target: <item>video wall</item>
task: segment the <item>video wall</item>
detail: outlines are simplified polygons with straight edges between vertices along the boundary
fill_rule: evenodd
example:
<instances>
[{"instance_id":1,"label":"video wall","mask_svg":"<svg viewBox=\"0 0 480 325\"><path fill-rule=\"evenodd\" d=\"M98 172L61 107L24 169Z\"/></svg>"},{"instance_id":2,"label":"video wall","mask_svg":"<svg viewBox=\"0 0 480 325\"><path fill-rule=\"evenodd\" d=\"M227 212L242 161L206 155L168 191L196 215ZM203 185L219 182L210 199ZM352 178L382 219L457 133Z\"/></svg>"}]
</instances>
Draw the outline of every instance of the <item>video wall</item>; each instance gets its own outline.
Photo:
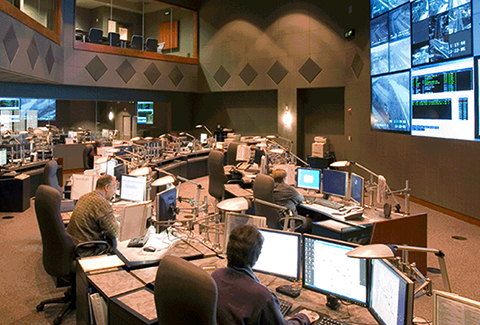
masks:
<instances>
[{"instance_id":1,"label":"video wall","mask_svg":"<svg viewBox=\"0 0 480 325\"><path fill-rule=\"evenodd\" d=\"M370 0L371 78L371 130L397 132L420 136L467 140L480 140L479 113L478 59L473 55L480 55L480 0Z\"/></svg>"},{"instance_id":2,"label":"video wall","mask_svg":"<svg viewBox=\"0 0 480 325\"><path fill-rule=\"evenodd\" d=\"M0 98L0 122L7 127L12 128L16 131L19 129L23 129L27 127L37 127L37 121L54 121L56 117L56 99L24 98Z\"/></svg>"},{"instance_id":3,"label":"video wall","mask_svg":"<svg viewBox=\"0 0 480 325\"><path fill-rule=\"evenodd\" d=\"M137 124L153 124L154 113L153 102L137 102Z\"/></svg>"}]
</instances>

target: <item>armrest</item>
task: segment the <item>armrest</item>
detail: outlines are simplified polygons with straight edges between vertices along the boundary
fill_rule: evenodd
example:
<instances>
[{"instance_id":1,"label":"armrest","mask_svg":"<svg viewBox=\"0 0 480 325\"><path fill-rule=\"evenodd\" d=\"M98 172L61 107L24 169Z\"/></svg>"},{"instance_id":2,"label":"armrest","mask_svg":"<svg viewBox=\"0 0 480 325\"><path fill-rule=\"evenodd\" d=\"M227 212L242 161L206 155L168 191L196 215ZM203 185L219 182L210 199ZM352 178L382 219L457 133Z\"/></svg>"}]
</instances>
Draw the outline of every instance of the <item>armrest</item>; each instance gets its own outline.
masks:
<instances>
[{"instance_id":1,"label":"armrest","mask_svg":"<svg viewBox=\"0 0 480 325\"><path fill-rule=\"evenodd\" d=\"M76 256L81 256L81 253L82 249L95 249L96 254L94 255L100 255L105 254L109 251L110 251L111 246L108 242L104 241L91 241L87 242L83 242L75 246L75 252ZM116 240L114 240L113 245L114 243L114 248L116 245Z\"/></svg>"},{"instance_id":2,"label":"armrest","mask_svg":"<svg viewBox=\"0 0 480 325\"><path fill-rule=\"evenodd\" d=\"M284 231L293 231L291 232L297 231L303 233L312 231L311 230L312 224L312 220L309 218L304 216L294 215L287 215L285 216L280 218L278 221ZM293 226L292 224L293 221Z\"/></svg>"}]
</instances>

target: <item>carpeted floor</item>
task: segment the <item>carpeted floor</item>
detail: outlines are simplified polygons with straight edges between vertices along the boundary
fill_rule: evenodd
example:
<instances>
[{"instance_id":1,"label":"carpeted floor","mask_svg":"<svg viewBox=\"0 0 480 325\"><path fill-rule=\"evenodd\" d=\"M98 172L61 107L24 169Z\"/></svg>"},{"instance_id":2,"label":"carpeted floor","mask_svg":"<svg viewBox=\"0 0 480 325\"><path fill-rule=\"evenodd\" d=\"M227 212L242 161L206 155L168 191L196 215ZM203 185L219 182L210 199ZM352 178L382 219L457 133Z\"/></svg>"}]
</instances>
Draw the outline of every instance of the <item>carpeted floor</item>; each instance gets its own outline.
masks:
<instances>
[{"instance_id":1,"label":"carpeted floor","mask_svg":"<svg viewBox=\"0 0 480 325\"><path fill-rule=\"evenodd\" d=\"M22 213L0 213L0 324L16 325L21 324L51 324L62 306L52 306L46 307L44 312L36 312L35 308L39 301L62 295L63 289L56 289L52 278L47 275L43 268L41 252L41 238L33 208L33 200L30 209ZM411 213L428 212L428 246L444 251L453 292L472 299L480 300L480 278L477 273L480 268L480 260L475 256L480 249L480 228L425 207L412 203ZM432 320L432 298L424 296L416 300L414 314L428 320ZM441 275L428 273L432 279L434 289L443 289ZM192 196L195 190L186 183L182 188L181 196ZM428 266L438 268L438 261L431 253L428 257ZM75 312L68 315L63 324L68 325L75 324ZM205 177L199 180L206 189L207 178ZM461 236L467 240L456 240L451 236ZM201 197L206 195L205 190ZM14 216L9 220L8 216Z\"/></svg>"}]
</instances>

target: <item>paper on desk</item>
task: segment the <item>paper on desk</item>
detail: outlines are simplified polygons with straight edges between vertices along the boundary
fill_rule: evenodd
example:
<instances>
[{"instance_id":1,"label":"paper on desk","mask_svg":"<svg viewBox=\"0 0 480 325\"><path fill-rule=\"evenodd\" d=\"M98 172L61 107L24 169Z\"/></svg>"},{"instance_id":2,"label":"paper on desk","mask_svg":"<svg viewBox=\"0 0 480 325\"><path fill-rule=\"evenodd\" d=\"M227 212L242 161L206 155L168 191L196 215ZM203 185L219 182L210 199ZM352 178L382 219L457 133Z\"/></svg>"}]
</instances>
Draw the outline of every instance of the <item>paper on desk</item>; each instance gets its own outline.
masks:
<instances>
[{"instance_id":1,"label":"paper on desk","mask_svg":"<svg viewBox=\"0 0 480 325\"><path fill-rule=\"evenodd\" d=\"M88 272L92 271L123 266L124 264L117 255L101 255L97 256L82 258L78 261L84 272Z\"/></svg>"},{"instance_id":2,"label":"paper on desk","mask_svg":"<svg viewBox=\"0 0 480 325\"><path fill-rule=\"evenodd\" d=\"M150 234L145 246L150 246L154 247L158 250L160 250L168 248L175 242L179 240L181 240L177 237L172 235L165 232L161 232L160 234Z\"/></svg>"}]
</instances>

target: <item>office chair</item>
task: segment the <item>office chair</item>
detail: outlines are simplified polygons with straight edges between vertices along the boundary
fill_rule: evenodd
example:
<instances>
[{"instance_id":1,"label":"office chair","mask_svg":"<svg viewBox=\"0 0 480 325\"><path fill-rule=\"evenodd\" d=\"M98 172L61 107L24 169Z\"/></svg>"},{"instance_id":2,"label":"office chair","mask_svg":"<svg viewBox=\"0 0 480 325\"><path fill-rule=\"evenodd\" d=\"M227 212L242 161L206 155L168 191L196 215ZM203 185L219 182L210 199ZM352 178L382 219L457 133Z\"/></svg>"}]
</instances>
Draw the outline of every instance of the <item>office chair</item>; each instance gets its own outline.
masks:
<instances>
[{"instance_id":1,"label":"office chair","mask_svg":"<svg viewBox=\"0 0 480 325\"><path fill-rule=\"evenodd\" d=\"M283 217L281 211L281 206L274 204L273 193L275 183L273 178L270 176L262 174L257 174L253 187L255 215L260 216L265 216L267 219L267 224L268 228L283 230L289 227L288 223L284 229L284 222L289 223L292 219L295 223L295 231L300 232L306 232L310 231L312 223L310 219L306 217L296 215L287 217ZM271 203L270 205L265 204L255 200L258 199ZM278 206L278 208L274 207Z\"/></svg>"},{"instance_id":2,"label":"office chair","mask_svg":"<svg viewBox=\"0 0 480 325\"><path fill-rule=\"evenodd\" d=\"M143 50L143 36L139 35L133 35L131 41L131 48L134 49L139 50Z\"/></svg>"},{"instance_id":3,"label":"office chair","mask_svg":"<svg viewBox=\"0 0 480 325\"><path fill-rule=\"evenodd\" d=\"M60 303L65 303L65 305L54 320L52 324L57 325L61 324L66 314L71 310L75 309L75 266L76 250L85 246L98 245L103 247L99 254L103 253L111 247L106 242L100 241L95 241L83 243L75 246L73 240L67 233L60 214L61 197L58 190L48 185L40 185L37 190L35 198L35 211L42 239L43 261L43 265L46 272L51 276L63 279L72 285L65 293L64 297L49 299L40 302L36 307L37 311L43 311L45 304Z\"/></svg>"},{"instance_id":4,"label":"office chair","mask_svg":"<svg viewBox=\"0 0 480 325\"><path fill-rule=\"evenodd\" d=\"M62 198L63 196L63 191L61 186L59 185L58 180L57 173L58 165L56 161L54 160L49 160L45 166L44 171L44 184L52 187L58 190L61 196Z\"/></svg>"},{"instance_id":5,"label":"office chair","mask_svg":"<svg viewBox=\"0 0 480 325\"><path fill-rule=\"evenodd\" d=\"M158 268L156 276L154 294L155 304L157 312L158 324L207 325L217 325L216 319L217 299L218 295L216 283L210 275L198 267L181 258L169 255L162 259Z\"/></svg>"},{"instance_id":6,"label":"office chair","mask_svg":"<svg viewBox=\"0 0 480 325\"><path fill-rule=\"evenodd\" d=\"M213 150L208 154L207 163L209 179L209 184L208 191L211 196L215 198L216 204L221 201L225 198L225 183L227 183L227 178L225 174L223 165L224 155L221 151Z\"/></svg>"},{"instance_id":7,"label":"office chair","mask_svg":"<svg viewBox=\"0 0 480 325\"><path fill-rule=\"evenodd\" d=\"M119 47L120 45L120 34L115 32L109 32L108 35L108 42L109 46Z\"/></svg>"},{"instance_id":8,"label":"office chair","mask_svg":"<svg viewBox=\"0 0 480 325\"><path fill-rule=\"evenodd\" d=\"M90 28L88 36L88 41L91 43L95 43L100 44L102 43L103 31L103 30L96 28Z\"/></svg>"},{"instance_id":9,"label":"office chair","mask_svg":"<svg viewBox=\"0 0 480 325\"><path fill-rule=\"evenodd\" d=\"M83 151L83 163L84 169L93 169L94 167L94 149L93 145L86 145Z\"/></svg>"},{"instance_id":10,"label":"office chair","mask_svg":"<svg viewBox=\"0 0 480 325\"><path fill-rule=\"evenodd\" d=\"M237 148L239 144L238 142L232 142L228 145L227 154L227 165L233 165L233 166L237 165L237 158L236 160L237 152Z\"/></svg>"},{"instance_id":11,"label":"office chair","mask_svg":"<svg viewBox=\"0 0 480 325\"><path fill-rule=\"evenodd\" d=\"M146 41L146 46L145 44L146 51L153 52L157 52L157 50L158 40L154 38L147 38Z\"/></svg>"}]
</instances>

